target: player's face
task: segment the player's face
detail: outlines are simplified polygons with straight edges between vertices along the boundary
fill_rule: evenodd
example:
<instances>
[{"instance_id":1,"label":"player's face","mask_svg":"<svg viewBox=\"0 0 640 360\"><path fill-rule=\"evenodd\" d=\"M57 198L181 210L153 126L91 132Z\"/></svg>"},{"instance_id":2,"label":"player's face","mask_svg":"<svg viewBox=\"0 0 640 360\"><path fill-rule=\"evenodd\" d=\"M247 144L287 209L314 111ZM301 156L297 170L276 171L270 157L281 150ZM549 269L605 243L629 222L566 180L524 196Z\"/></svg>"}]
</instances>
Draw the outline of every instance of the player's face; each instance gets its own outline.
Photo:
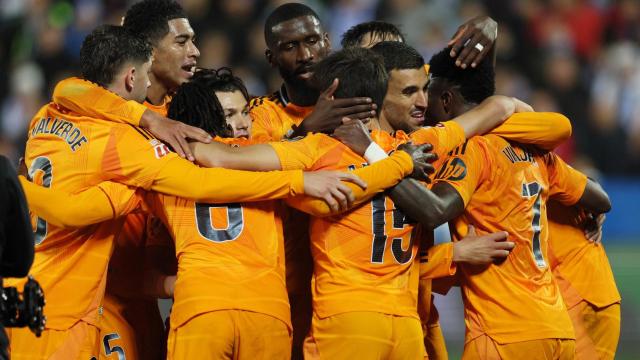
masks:
<instances>
[{"instance_id":1,"label":"player's face","mask_svg":"<svg viewBox=\"0 0 640 360\"><path fill-rule=\"evenodd\" d=\"M232 137L237 138L241 137L250 138L252 120L249 114L248 107L248 102L240 90L229 92L216 91L215 94L219 101L224 111L226 122L232 131Z\"/></svg>"},{"instance_id":2,"label":"player's face","mask_svg":"<svg viewBox=\"0 0 640 360\"><path fill-rule=\"evenodd\" d=\"M442 94L441 90L444 85L439 78L432 78L429 83L427 91L429 95L428 98L428 105L427 110L425 116L426 120L426 124L432 126L437 123L443 121L448 120L452 117L445 109L443 102Z\"/></svg>"},{"instance_id":3,"label":"player's face","mask_svg":"<svg viewBox=\"0 0 640 360\"><path fill-rule=\"evenodd\" d=\"M425 112L427 108L427 92L428 76L423 67L416 69L392 70L390 73L387 91L382 108L382 115L394 130L402 130L408 133L418 129L424 125L425 117Z\"/></svg>"},{"instance_id":4,"label":"player's face","mask_svg":"<svg viewBox=\"0 0 640 360\"><path fill-rule=\"evenodd\" d=\"M147 89L151 84L150 79L150 75L152 63L152 58L150 60L140 65L136 66L136 71L131 95L132 99L138 102L143 103L147 95Z\"/></svg>"},{"instance_id":5,"label":"player's face","mask_svg":"<svg viewBox=\"0 0 640 360\"><path fill-rule=\"evenodd\" d=\"M402 39L398 36L391 34L386 34L372 33L370 32L365 34L359 44L360 47L365 48L370 48L383 41L391 41L402 42Z\"/></svg>"},{"instance_id":6,"label":"player's face","mask_svg":"<svg viewBox=\"0 0 640 360\"><path fill-rule=\"evenodd\" d=\"M170 90L174 89L191 78L194 72L197 60L200 55L199 51L194 43L194 32L186 18L172 19L168 23L169 31L158 43L154 50L154 56L155 60L152 67L153 80L162 83L164 87Z\"/></svg>"},{"instance_id":7,"label":"player's face","mask_svg":"<svg viewBox=\"0 0 640 360\"><path fill-rule=\"evenodd\" d=\"M272 29L276 41L270 48L267 56L270 63L273 67L277 67L284 81L291 85L296 85L311 88L310 80L313 74L310 67L325 57L330 51L330 41L327 33L323 31L320 23L318 19L312 16L303 16L280 23Z\"/></svg>"}]
</instances>

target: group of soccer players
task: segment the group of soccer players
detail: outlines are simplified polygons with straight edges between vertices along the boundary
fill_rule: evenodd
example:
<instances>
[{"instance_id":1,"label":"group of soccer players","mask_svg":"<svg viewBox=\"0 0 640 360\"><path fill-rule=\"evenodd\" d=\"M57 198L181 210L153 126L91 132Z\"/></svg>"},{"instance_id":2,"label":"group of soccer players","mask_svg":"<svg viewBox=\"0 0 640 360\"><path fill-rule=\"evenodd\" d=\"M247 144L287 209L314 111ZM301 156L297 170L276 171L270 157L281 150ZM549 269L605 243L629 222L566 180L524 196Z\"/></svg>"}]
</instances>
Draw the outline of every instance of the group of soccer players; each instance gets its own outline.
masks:
<instances>
[{"instance_id":1,"label":"group of soccer players","mask_svg":"<svg viewBox=\"0 0 640 360\"><path fill-rule=\"evenodd\" d=\"M80 52L82 76L58 82L51 101L33 117L29 130L22 182L33 214L37 245L32 273L45 289L47 326L40 339L20 328L9 332L12 359L291 359L444 359L448 357L432 295L460 285L463 294L467 332L463 359L613 359L619 334L620 300L600 237L604 215L612 206L601 186L567 165L551 151L571 134L569 119L557 113L538 113L517 99L494 94L494 63L497 23L483 16L463 24L447 46L427 63L394 26L379 21L357 25L343 35L342 50L331 52L331 42L314 10L294 2L277 7L265 21L266 60L281 73L283 84L273 95L251 98L242 81L229 68L197 69L198 51L190 24L179 4L170 0L144 0L129 8L121 26L100 26L87 36ZM449 221L453 242L434 245L433 228ZM157 298L174 298L166 332L156 304Z\"/></svg>"}]
</instances>

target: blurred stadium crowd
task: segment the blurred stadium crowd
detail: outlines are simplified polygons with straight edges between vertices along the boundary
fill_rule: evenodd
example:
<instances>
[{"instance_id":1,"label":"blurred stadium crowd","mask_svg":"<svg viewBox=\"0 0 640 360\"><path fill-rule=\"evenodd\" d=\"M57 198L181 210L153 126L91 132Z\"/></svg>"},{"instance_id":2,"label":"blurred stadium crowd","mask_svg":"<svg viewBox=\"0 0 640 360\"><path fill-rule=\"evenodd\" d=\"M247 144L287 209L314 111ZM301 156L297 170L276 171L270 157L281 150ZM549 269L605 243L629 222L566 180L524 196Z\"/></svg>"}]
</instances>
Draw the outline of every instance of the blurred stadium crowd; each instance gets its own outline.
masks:
<instances>
[{"instance_id":1,"label":"blurred stadium crowd","mask_svg":"<svg viewBox=\"0 0 640 360\"><path fill-rule=\"evenodd\" d=\"M490 0L480 1L446 0L314 0L302 1L316 10L328 28L334 48L338 48L341 34L352 25L373 19L380 19L399 25L410 44L417 48L426 59L446 45L458 25L472 17L488 13L499 23L496 81L497 93L515 96L528 102L538 111L556 111L566 114L573 121L574 131L572 141L559 150L562 156L577 167L591 173L640 175L640 0ZM38 108L47 101L56 82L77 73L79 48L84 37L99 23L119 23L131 0L2 0L0 8L0 153L16 159L23 151L29 121ZM215 68L229 64L246 83L252 94L263 95L280 86L280 77L264 60L263 18L284 0L181 0L196 33L196 42L201 52L199 66Z\"/></svg>"}]
</instances>

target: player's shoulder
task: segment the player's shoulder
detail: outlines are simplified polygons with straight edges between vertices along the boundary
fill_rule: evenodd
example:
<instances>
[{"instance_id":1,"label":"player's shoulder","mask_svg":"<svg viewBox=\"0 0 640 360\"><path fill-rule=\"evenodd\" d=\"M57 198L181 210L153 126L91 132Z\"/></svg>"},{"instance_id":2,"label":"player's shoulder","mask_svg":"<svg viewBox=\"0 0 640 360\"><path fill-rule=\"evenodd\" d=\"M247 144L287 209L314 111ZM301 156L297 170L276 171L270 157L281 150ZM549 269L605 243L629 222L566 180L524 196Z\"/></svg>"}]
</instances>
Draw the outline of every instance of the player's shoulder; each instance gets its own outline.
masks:
<instances>
[{"instance_id":1,"label":"player's shoulder","mask_svg":"<svg viewBox=\"0 0 640 360\"><path fill-rule=\"evenodd\" d=\"M249 111L271 110L274 109L284 109L285 105L279 96L278 91L269 95L254 97L249 101Z\"/></svg>"}]
</instances>

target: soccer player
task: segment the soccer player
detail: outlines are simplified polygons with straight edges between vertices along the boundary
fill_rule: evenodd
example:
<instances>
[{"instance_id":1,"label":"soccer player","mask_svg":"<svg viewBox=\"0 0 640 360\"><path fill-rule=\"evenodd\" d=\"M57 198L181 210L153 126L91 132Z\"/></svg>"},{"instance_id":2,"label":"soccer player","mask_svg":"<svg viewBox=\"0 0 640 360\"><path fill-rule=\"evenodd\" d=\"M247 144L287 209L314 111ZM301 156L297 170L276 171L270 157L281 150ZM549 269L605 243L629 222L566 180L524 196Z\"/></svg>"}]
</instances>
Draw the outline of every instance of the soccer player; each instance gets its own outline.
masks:
<instances>
[{"instance_id":1,"label":"soccer player","mask_svg":"<svg viewBox=\"0 0 640 360\"><path fill-rule=\"evenodd\" d=\"M485 135L470 139L452 152L437 176L437 180L431 191L410 182L402 183L391 192L403 193L408 197L421 199L422 206L408 209L408 214L430 228L454 219L453 236L456 240L466 234L468 224L474 224L479 234L506 230L516 245L505 261L487 266L458 265L458 276L463 293L467 331L463 359L514 358L527 354L535 354L545 358L573 359L575 338L569 317L548 264L546 203L550 197L566 205L576 205L597 213L606 212L610 207L609 199L599 186L565 164L556 155L512 142L495 135ZM463 113L491 94L491 67L478 66L475 72L463 72L455 66L448 54L451 49L445 49L430 60L432 79L429 88L429 104L427 118L433 122Z\"/></svg>"},{"instance_id":2,"label":"soccer player","mask_svg":"<svg viewBox=\"0 0 640 360\"><path fill-rule=\"evenodd\" d=\"M161 222L148 216L144 211L138 210L128 216L122 230L118 236L110 263L105 296L101 310L101 356L106 357L114 348L124 352L132 359L155 359L163 356L165 345L164 327L156 302L158 297L170 297L169 286L175 275L175 253L171 239ZM151 43L154 51L154 57L149 76L151 82L143 106L136 102L130 102L135 109L122 112L129 117L126 121L146 127L155 135L164 136L163 140L172 140L179 132L181 127L190 128L181 123L171 127L172 121L154 122L155 117L148 116L151 122L147 123L144 114L158 114L158 118L165 119L171 94L178 86L191 78L200 54L193 41L195 34L181 6L174 0L144 1L135 4L128 9L123 20L123 27ZM74 79L61 81L56 88L53 100L69 108L86 113L100 113L101 104L88 103L88 107L81 101L82 97L77 95L78 88L87 85ZM94 85L88 89L105 100L110 95L117 99L107 104L116 104L123 101L114 94L109 94L103 89ZM157 275L152 279L142 279L141 273ZM182 146L173 141L175 151L182 151ZM115 109L106 108L104 112ZM143 116L137 117L140 112Z\"/></svg>"},{"instance_id":3,"label":"soccer player","mask_svg":"<svg viewBox=\"0 0 640 360\"><path fill-rule=\"evenodd\" d=\"M325 196L330 187L337 186L337 174L304 174L297 172L250 173L218 169L201 169L167 150L166 146L142 130L112 119L98 118L72 111L54 102L42 108L35 116L30 126L25 159L31 178L49 187L71 193L107 179L117 180L132 186L161 191L200 200L218 202L275 199L303 193ZM37 221L36 255L32 272L40 280L48 299L47 310L48 322L42 337L38 339L21 330L11 331L12 357L68 358L96 356L98 341L98 307L102 299L112 241L122 225L122 219L76 230L61 229L41 219ZM140 101L144 100L149 82L147 74L151 65L151 46L120 27L107 26L97 29L85 39L81 52L82 71L86 79L102 86L126 99ZM114 195L113 209L117 212L127 207L133 192L121 192ZM84 100L98 102L104 100L93 97Z\"/></svg>"}]
</instances>

